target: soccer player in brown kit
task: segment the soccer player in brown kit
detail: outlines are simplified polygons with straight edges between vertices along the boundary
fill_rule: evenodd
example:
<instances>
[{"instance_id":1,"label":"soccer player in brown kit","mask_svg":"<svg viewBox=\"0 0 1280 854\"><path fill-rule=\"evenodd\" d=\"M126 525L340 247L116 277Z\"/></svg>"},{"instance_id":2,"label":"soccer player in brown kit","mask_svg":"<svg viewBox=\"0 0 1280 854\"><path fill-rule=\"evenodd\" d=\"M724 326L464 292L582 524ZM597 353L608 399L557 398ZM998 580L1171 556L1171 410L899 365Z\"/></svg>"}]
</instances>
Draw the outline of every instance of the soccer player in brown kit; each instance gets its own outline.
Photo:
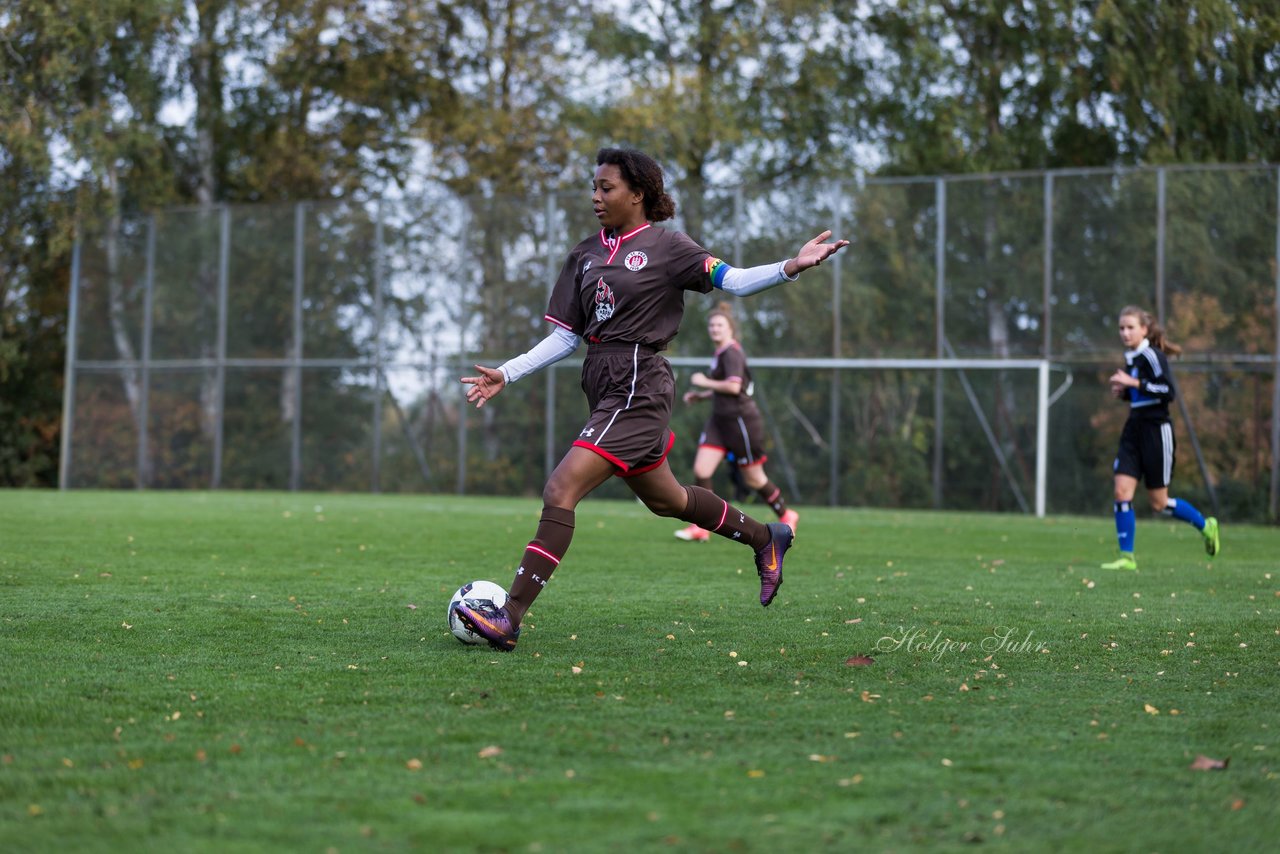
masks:
<instances>
[{"instance_id":1,"label":"soccer player in brown kit","mask_svg":"<svg viewBox=\"0 0 1280 854\"><path fill-rule=\"evenodd\" d=\"M722 301L708 313L708 334L716 349L709 372L695 372L689 380L695 389L685 392L682 399L685 404L711 399L714 407L700 435L693 468L696 485L710 489L715 468L731 454L746 485L755 491L794 532L799 519L798 512L787 507L780 488L770 480L764 470L766 460L763 418L752 397L752 382L745 353L737 340L737 330L730 305ZM677 538L687 541L707 541L711 533L695 524L691 524L675 532Z\"/></svg>"},{"instance_id":2,"label":"soccer player in brown kit","mask_svg":"<svg viewBox=\"0 0 1280 854\"><path fill-rule=\"evenodd\" d=\"M469 386L466 398L480 408L513 382L572 354L582 339L588 344L581 379L592 411L576 440L552 473L543 490L543 511L534 537L526 547L510 587L507 605L497 610L473 608L464 601L455 606L460 620L497 650L514 649L525 614L567 552L573 536L577 503L609 478L618 474L652 513L696 524L724 538L742 542L754 549L762 605L769 606L781 585L784 556L795 538L792 528L779 522L763 524L702 487L680 485L666 460L675 438L669 426L675 383L669 362L658 354L677 333L683 315L685 291L708 293L714 288L742 297L792 280L849 244L847 240L827 241L828 230L804 244L794 258L744 270L730 267L683 234L652 225L674 217L675 203L664 189L662 170L651 157L634 150L605 148L598 151L591 203L602 229L572 248L556 281L545 317L553 326L551 334L531 350L494 368L476 365L477 375L460 379Z\"/></svg>"}]
</instances>

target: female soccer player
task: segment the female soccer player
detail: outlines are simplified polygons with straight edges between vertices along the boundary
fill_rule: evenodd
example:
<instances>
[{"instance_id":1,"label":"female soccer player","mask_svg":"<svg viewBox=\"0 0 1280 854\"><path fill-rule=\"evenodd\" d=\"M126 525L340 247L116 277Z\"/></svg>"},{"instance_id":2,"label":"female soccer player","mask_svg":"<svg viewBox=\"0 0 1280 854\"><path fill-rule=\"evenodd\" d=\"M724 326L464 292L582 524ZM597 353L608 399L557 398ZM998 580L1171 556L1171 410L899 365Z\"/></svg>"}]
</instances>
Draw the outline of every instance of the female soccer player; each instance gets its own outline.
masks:
<instances>
[{"instance_id":1,"label":"female soccer player","mask_svg":"<svg viewBox=\"0 0 1280 854\"><path fill-rule=\"evenodd\" d=\"M682 398L685 405L710 398L713 402L713 411L705 423L697 447L693 468L696 485L711 490L711 479L718 465L731 453L745 484L756 492L794 532L799 518L797 511L787 507L780 488L770 481L764 470L766 460L763 419L751 395L752 380L743 349L737 339L737 328L728 302L719 302L708 315L708 334L716 349L709 373L697 372L689 380L696 389L685 392ZM707 541L711 533L695 523L675 532L676 537L686 541Z\"/></svg>"},{"instance_id":2,"label":"female soccer player","mask_svg":"<svg viewBox=\"0 0 1280 854\"><path fill-rule=\"evenodd\" d=\"M1127 305L1119 315L1119 334L1125 349L1125 368L1117 370L1109 379L1112 395L1129 401L1130 413L1124 427L1114 463L1114 514L1120 553L1118 559L1101 565L1103 569L1136 570L1135 543L1135 515L1132 504L1139 476L1144 478L1152 510L1194 525L1203 535L1206 552L1212 557L1219 552L1219 525L1214 517L1205 518L1189 501L1168 496L1175 456L1175 441L1169 415L1169 403L1175 399L1175 391L1166 354L1178 354L1182 349L1166 339L1160 325L1143 309Z\"/></svg>"},{"instance_id":3,"label":"female soccer player","mask_svg":"<svg viewBox=\"0 0 1280 854\"><path fill-rule=\"evenodd\" d=\"M827 241L828 230L804 244L795 257L757 267L735 270L683 234L653 226L674 216L674 200L665 192L661 168L649 156L633 150L605 148L598 151L591 204L602 229L571 249L552 291L545 319L554 326L550 335L529 351L494 368L476 365L477 375L460 378L468 386L466 398L480 408L510 384L575 352L580 339L588 342L581 380L592 411L575 441L552 473L543 490L543 511L533 540L527 545L510 587L508 604L497 611L458 605L459 618L497 650L508 651L515 647L524 615L567 552L574 532L576 506L587 494L616 474L654 514L694 523L728 539L744 542L754 550L762 606L769 606L781 585L783 560L795 534L782 523L762 524L702 487L679 485L666 459L675 438L668 425L675 392L671 365L659 355L679 329L686 290L707 293L714 287L742 297L791 280L849 244L847 240Z\"/></svg>"}]
</instances>

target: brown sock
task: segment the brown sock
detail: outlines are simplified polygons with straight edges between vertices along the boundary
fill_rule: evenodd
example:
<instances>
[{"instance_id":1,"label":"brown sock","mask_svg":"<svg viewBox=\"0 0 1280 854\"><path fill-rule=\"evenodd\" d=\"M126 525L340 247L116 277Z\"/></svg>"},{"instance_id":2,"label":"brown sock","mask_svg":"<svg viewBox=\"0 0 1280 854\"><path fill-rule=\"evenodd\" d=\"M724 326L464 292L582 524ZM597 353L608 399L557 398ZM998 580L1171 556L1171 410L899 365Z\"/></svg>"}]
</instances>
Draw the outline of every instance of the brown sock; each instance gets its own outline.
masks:
<instances>
[{"instance_id":1,"label":"brown sock","mask_svg":"<svg viewBox=\"0 0 1280 854\"><path fill-rule=\"evenodd\" d=\"M732 540L745 542L757 551L765 547L770 541L770 535L766 526L737 509L709 490L696 486L684 486L687 496L687 504L684 511L678 518L698 525L706 530Z\"/></svg>"},{"instance_id":2,"label":"brown sock","mask_svg":"<svg viewBox=\"0 0 1280 854\"><path fill-rule=\"evenodd\" d=\"M781 490L771 480L767 480L765 485L758 489L757 493L765 503L769 505L780 518L786 511L787 507L786 503L781 494Z\"/></svg>"},{"instance_id":3,"label":"brown sock","mask_svg":"<svg viewBox=\"0 0 1280 854\"><path fill-rule=\"evenodd\" d=\"M712 478L695 478L695 485L708 490L709 491L713 491L712 482Z\"/></svg>"},{"instance_id":4,"label":"brown sock","mask_svg":"<svg viewBox=\"0 0 1280 854\"><path fill-rule=\"evenodd\" d=\"M517 625L542 590L568 549L574 535L575 511L545 506L534 538L527 546L510 588L508 612Z\"/></svg>"}]
</instances>

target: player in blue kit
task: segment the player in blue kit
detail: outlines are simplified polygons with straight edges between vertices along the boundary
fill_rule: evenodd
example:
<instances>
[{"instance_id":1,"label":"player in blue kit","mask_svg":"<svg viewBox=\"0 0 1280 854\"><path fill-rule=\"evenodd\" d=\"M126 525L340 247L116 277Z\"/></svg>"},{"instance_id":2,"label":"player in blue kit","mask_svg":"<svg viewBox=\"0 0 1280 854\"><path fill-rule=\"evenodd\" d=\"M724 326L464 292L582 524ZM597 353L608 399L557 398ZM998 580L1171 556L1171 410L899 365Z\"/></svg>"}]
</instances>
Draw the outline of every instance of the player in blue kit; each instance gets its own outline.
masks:
<instances>
[{"instance_id":1,"label":"player in blue kit","mask_svg":"<svg viewBox=\"0 0 1280 854\"><path fill-rule=\"evenodd\" d=\"M1133 305L1121 310L1118 323L1120 338L1125 347L1125 368L1117 370L1109 379L1113 396L1129 401L1130 413L1124 427L1114 463L1114 514L1120 553L1116 560L1101 565L1103 569L1136 570L1135 543L1135 515L1132 505L1139 477L1144 480L1152 510L1193 525L1202 532L1206 553L1215 556L1220 548L1219 525L1214 517L1205 517L1187 500L1170 497L1168 493L1175 460L1175 442L1168 409L1176 394L1166 354L1178 354L1182 349L1166 339L1162 329L1146 311Z\"/></svg>"},{"instance_id":2,"label":"player in blue kit","mask_svg":"<svg viewBox=\"0 0 1280 854\"><path fill-rule=\"evenodd\" d=\"M606 148L597 153L591 205L602 228L570 251L552 291L545 318L553 327L551 334L532 349L496 368L476 366L477 375L460 379L469 386L466 399L481 408L507 385L572 354L582 340L588 344L581 382L592 409L583 428L544 486L542 516L515 572L506 606L496 611L471 608L464 601L456 608L460 620L497 650L508 651L516 646L523 617L565 555L573 538L577 503L612 476L620 476L652 513L696 524L721 537L745 543L754 550L762 605L769 606L782 583L783 559L795 535L786 524L758 522L703 487L680 485L666 460L675 438L669 427L675 383L670 363L659 355L679 330L686 292L708 293L714 288L742 297L792 280L849 244L846 240L827 241L829 230L804 244L793 258L743 270L729 266L683 234L653 225L674 217L675 203L665 191L662 170L652 158L633 150Z\"/></svg>"}]
</instances>

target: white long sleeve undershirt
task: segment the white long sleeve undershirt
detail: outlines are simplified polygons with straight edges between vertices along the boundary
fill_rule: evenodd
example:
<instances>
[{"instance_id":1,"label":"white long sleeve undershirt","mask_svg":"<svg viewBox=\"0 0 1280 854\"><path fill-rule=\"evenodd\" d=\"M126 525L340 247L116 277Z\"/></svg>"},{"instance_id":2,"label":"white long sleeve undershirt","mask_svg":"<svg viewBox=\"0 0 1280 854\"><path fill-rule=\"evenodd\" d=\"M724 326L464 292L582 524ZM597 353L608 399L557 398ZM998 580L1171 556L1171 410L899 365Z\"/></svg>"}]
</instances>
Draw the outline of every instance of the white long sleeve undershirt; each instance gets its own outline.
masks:
<instances>
[{"instance_id":1,"label":"white long sleeve undershirt","mask_svg":"<svg viewBox=\"0 0 1280 854\"><path fill-rule=\"evenodd\" d=\"M498 367L508 385L519 379L565 358L575 352L581 339L572 331L556 326L549 335L524 354L514 357Z\"/></svg>"},{"instance_id":2,"label":"white long sleeve undershirt","mask_svg":"<svg viewBox=\"0 0 1280 854\"><path fill-rule=\"evenodd\" d=\"M787 281L795 281L799 276L788 276L785 272L785 265L790 258L780 262L741 269L728 266L720 283L716 285L719 289L739 297L745 297L776 286Z\"/></svg>"}]
</instances>

